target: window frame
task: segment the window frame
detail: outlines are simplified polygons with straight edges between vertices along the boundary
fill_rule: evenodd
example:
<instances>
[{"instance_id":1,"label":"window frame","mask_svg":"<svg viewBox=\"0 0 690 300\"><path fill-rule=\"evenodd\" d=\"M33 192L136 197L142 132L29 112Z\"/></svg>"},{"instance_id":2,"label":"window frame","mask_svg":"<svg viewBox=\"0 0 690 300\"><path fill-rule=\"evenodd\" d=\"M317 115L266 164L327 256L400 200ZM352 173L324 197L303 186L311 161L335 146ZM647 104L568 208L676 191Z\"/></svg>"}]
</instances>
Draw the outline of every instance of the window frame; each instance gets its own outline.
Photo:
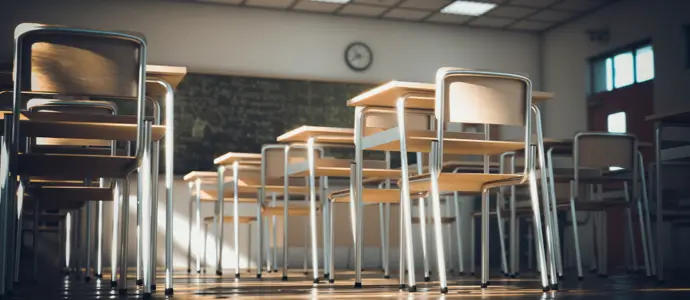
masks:
<instances>
[{"instance_id":1,"label":"window frame","mask_svg":"<svg viewBox=\"0 0 690 300\"><path fill-rule=\"evenodd\" d=\"M608 92L653 80L653 78L642 82L637 82L637 50L650 46L654 52L654 47L651 39L647 39L642 41L637 42L620 47L589 58L588 62L590 74L590 85L589 92L590 96L605 92ZM616 87L615 82L615 62L613 61L616 56L627 52L631 52L633 61L633 83L622 87ZM612 61L612 70L611 75L612 89L596 92L595 89L595 70L594 65L600 61L605 61L610 58ZM688 60L688 66L690 69L690 57ZM690 29L690 24L688 28Z\"/></svg>"}]
</instances>

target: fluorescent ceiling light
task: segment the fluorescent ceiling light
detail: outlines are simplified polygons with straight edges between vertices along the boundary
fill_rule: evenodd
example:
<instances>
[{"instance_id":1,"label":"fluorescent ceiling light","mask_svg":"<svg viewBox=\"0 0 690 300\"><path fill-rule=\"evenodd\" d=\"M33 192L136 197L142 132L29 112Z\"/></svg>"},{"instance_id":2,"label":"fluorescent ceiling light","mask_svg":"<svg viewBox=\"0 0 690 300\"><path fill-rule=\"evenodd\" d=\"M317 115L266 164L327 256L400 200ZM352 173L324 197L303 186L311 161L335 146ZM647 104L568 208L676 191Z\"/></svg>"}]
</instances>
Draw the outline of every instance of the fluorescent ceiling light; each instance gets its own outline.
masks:
<instances>
[{"instance_id":1,"label":"fluorescent ceiling light","mask_svg":"<svg viewBox=\"0 0 690 300\"><path fill-rule=\"evenodd\" d=\"M492 3L479 2L471 1L458 0L448 5L441 10L441 13L449 14L464 15L475 16L479 16L484 14L497 6L496 4Z\"/></svg>"},{"instance_id":2,"label":"fluorescent ceiling light","mask_svg":"<svg viewBox=\"0 0 690 300\"><path fill-rule=\"evenodd\" d=\"M349 2L352 0L312 0L310 1L319 2L335 3L344 4Z\"/></svg>"}]
</instances>

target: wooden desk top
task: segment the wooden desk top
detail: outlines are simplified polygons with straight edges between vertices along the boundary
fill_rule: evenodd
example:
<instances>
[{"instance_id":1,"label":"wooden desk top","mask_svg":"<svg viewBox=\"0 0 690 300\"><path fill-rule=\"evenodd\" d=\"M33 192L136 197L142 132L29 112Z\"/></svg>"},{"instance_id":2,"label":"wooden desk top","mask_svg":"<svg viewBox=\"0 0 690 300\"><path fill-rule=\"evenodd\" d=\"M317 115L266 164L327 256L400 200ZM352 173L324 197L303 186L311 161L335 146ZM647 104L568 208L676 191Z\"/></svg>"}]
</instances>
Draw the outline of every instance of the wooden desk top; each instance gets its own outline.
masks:
<instances>
[{"instance_id":1,"label":"wooden desk top","mask_svg":"<svg viewBox=\"0 0 690 300\"><path fill-rule=\"evenodd\" d=\"M430 110L434 110L435 84L413 82L391 81L359 95L347 101L347 105L352 107L359 106L395 107L398 98L406 94L414 94L416 95L407 100L406 108L410 108ZM554 94L546 92L533 91L533 102L543 101L554 98Z\"/></svg>"},{"instance_id":2,"label":"wooden desk top","mask_svg":"<svg viewBox=\"0 0 690 300\"><path fill-rule=\"evenodd\" d=\"M161 79L165 81L171 85L173 89L176 89L179 84L187 73L186 67L176 66L146 65L147 79ZM160 85L156 84L147 84L147 93L151 96L164 96L165 91Z\"/></svg>"},{"instance_id":3,"label":"wooden desk top","mask_svg":"<svg viewBox=\"0 0 690 300\"><path fill-rule=\"evenodd\" d=\"M184 174L183 180L186 181L193 181L197 179L216 179L218 176L217 172L207 171L193 171L189 173L185 175Z\"/></svg>"},{"instance_id":4,"label":"wooden desk top","mask_svg":"<svg viewBox=\"0 0 690 300\"><path fill-rule=\"evenodd\" d=\"M686 110L686 111L666 113L664 114L656 114L648 116L645 119L646 121L659 122L682 123L680 124L690 124L690 110Z\"/></svg>"},{"instance_id":5,"label":"wooden desk top","mask_svg":"<svg viewBox=\"0 0 690 300\"><path fill-rule=\"evenodd\" d=\"M353 144L354 134L354 129L350 128L331 127L311 126L303 126L287 132L277 138L277 141L283 143L307 142L310 137L322 136L316 140L317 142L337 144Z\"/></svg>"},{"instance_id":6,"label":"wooden desk top","mask_svg":"<svg viewBox=\"0 0 690 300\"><path fill-rule=\"evenodd\" d=\"M228 165L238 161L243 164L256 165L261 165L261 154L255 153L247 153L229 152L213 160L214 164L219 165Z\"/></svg>"}]
</instances>

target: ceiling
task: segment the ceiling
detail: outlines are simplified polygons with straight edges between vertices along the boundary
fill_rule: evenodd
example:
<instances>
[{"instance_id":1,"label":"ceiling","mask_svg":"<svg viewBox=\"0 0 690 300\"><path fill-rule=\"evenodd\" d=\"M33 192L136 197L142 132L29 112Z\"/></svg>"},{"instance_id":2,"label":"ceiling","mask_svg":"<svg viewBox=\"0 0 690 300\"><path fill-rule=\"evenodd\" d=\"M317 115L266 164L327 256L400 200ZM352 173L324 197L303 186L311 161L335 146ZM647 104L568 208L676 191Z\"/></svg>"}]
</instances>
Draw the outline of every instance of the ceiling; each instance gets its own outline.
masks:
<instances>
[{"instance_id":1,"label":"ceiling","mask_svg":"<svg viewBox=\"0 0 690 300\"><path fill-rule=\"evenodd\" d=\"M499 5L485 14L477 17L445 14L440 13L441 9L454 0L352 0L346 4L329 3L306 0L191 0L196 2L213 3L247 7L274 9L288 11L326 14L351 17L360 17L378 19L453 25L533 32L542 32L598 9L616 0L472 0L479 2L490 2Z\"/></svg>"}]
</instances>

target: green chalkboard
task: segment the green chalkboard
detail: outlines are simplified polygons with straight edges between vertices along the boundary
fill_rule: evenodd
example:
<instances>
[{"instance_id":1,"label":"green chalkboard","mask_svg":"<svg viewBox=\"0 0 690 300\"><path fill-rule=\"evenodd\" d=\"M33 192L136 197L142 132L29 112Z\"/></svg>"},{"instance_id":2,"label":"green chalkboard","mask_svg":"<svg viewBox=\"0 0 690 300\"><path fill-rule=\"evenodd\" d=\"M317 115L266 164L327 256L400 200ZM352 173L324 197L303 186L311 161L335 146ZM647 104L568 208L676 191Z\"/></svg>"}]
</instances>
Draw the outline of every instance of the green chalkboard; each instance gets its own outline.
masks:
<instances>
[{"instance_id":1,"label":"green chalkboard","mask_svg":"<svg viewBox=\"0 0 690 300\"><path fill-rule=\"evenodd\" d=\"M193 170L213 170L212 159L229 151L258 153L263 144L275 143L276 137L291 129L304 125L343 127L352 127L354 110L345 105L346 101L360 93L375 86L374 85L303 80L275 79L239 76L213 75L189 73L177 88L175 102L175 174L184 174Z\"/></svg>"}]
</instances>

